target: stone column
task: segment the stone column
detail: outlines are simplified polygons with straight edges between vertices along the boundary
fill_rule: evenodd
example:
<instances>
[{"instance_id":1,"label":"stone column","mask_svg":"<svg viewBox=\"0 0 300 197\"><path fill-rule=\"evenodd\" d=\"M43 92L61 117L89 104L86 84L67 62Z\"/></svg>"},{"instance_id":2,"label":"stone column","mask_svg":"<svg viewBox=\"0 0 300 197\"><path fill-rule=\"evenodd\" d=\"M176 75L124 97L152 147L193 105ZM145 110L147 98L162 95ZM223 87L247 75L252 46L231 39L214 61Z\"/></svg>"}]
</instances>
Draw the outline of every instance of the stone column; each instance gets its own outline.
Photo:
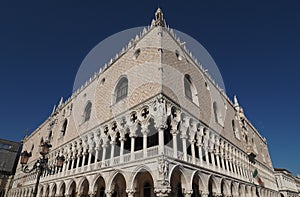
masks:
<instances>
[{"instance_id":1,"label":"stone column","mask_svg":"<svg viewBox=\"0 0 300 197\"><path fill-rule=\"evenodd\" d=\"M200 129L199 133L197 133L197 142L196 146L198 147L198 154L200 162L200 166L203 166L203 156L204 152L203 154L202 149L203 145L202 140L204 127L203 126L200 126L199 130Z\"/></svg>"},{"instance_id":2,"label":"stone column","mask_svg":"<svg viewBox=\"0 0 300 197\"><path fill-rule=\"evenodd\" d=\"M146 158L147 158L147 137L149 130L148 131L148 126L146 125L142 125L143 129L142 127L143 141L143 157Z\"/></svg>"},{"instance_id":3,"label":"stone column","mask_svg":"<svg viewBox=\"0 0 300 197\"><path fill-rule=\"evenodd\" d=\"M100 144L96 144L95 152L96 150L95 155L95 163L98 162L99 158Z\"/></svg>"},{"instance_id":4,"label":"stone column","mask_svg":"<svg viewBox=\"0 0 300 197\"><path fill-rule=\"evenodd\" d=\"M230 169L229 162L229 154L228 147L227 143L224 142L224 147L225 161L226 168L228 173L229 173L229 167Z\"/></svg>"},{"instance_id":5,"label":"stone column","mask_svg":"<svg viewBox=\"0 0 300 197\"><path fill-rule=\"evenodd\" d=\"M182 141L183 153L183 160L186 161L187 161L187 149L186 142L187 136L186 135L182 133L181 136Z\"/></svg>"},{"instance_id":6,"label":"stone column","mask_svg":"<svg viewBox=\"0 0 300 197\"><path fill-rule=\"evenodd\" d=\"M237 156L238 166L240 174L241 177L245 176L243 175L243 171L242 164L241 155L240 151L237 151Z\"/></svg>"},{"instance_id":7,"label":"stone column","mask_svg":"<svg viewBox=\"0 0 300 197\"><path fill-rule=\"evenodd\" d=\"M215 141L214 139L215 147L215 151L217 162L217 166L220 170L220 157L221 153L219 147L220 149L219 144L219 139L216 135L215 137Z\"/></svg>"},{"instance_id":8,"label":"stone column","mask_svg":"<svg viewBox=\"0 0 300 197\"><path fill-rule=\"evenodd\" d=\"M225 162L224 161L225 157L224 142L222 139L220 146L220 156L222 167L224 170L225 172ZM227 167L226 165L226 168L228 171Z\"/></svg>"},{"instance_id":9,"label":"stone column","mask_svg":"<svg viewBox=\"0 0 300 197\"><path fill-rule=\"evenodd\" d=\"M135 144L135 137L137 136L131 136L131 161L132 161L136 158L134 158Z\"/></svg>"},{"instance_id":10,"label":"stone column","mask_svg":"<svg viewBox=\"0 0 300 197\"><path fill-rule=\"evenodd\" d=\"M171 131L173 138L173 156L174 158L178 158L178 152L177 137L178 131L177 130L173 130Z\"/></svg>"},{"instance_id":11,"label":"stone column","mask_svg":"<svg viewBox=\"0 0 300 197\"><path fill-rule=\"evenodd\" d=\"M114 153L115 145L115 139L112 138L110 143L111 145L111 156L110 154L111 161L114 157Z\"/></svg>"},{"instance_id":12,"label":"stone column","mask_svg":"<svg viewBox=\"0 0 300 197\"><path fill-rule=\"evenodd\" d=\"M64 165L63 166L62 170L63 172L66 171L67 167L69 163L67 162L69 161L67 157L66 156L66 160Z\"/></svg>"},{"instance_id":13,"label":"stone column","mask_svg":"<svg viewBox=\"0 0 300 197\"><path fill-rule=\"evenodd\" d=\"M209 145L210 149L210 151L211 157L212 165L215 169L215 159L214 152L215 154L214 145L214 136L212 133L212 136L210 140L210 147Z\"/></svg>"},{"instance_id":14,"label":"stone column","mask_svg":"<svg viewBox=\"0 0 300 197\"><path fill-rule=\"evenodd\" d=\"M71 171L73 169L74 165L75 157L76 159L75 155L72 155L71 160Z\"/></svg>"},{"instance_id":15,"label":"stone column","mask_svg":"<svg viewBox=\"0 0 300 197\"><path fill-rule=\"evenodd\" d=\"M234 170L234 172L237 176L238 174L236 166L236 163L235 150L233 150L232 153L232 166Z\"/></svg>"},{"instance_id":16,"label":"stone column","mask_svg":"<svg viewBox=\"0 0 300 197\"><path fill-rule=\"evenodd\" d=\"M123 157L124 153L124 145L125 137L120 137L119 141L120 139L120 163L123 163L124 161L124 155Z\"/></svg>"},{"instance_id":17,"label":"stone column","mask_svg":"<svg viewBox=\"0 0 300 197\"><path fill-rule=\"evenodd\" d=\"M94 151L93 152L93 148L90 148L88 152L89 153L88 162L88 166L90 166L92 158L92 155Z\"/></svg>"},{"instance_id":18,"label":"stone column","mask_svg":"<svg viewBox=\"0 0 300 197\"><path fill-rule=\"evenodd\" d=\"M105 160L106 154L106 149L107 145L105 142L102 146L102 152L103 150L102 155L102 161L104 164Z\"/></svg>"},{"instance_id":19,"label":"stone column","mask_svg":"<svg viewBox=\"0 0 300 197\"><path fill-rule=\"evenodd\" d=\"M83 155L82 159L81 163L82 161L81 166L84 166L87 154L86 151L87 151L85 147L83 149Z\"/></svg>"},{"instance_id":20,"label":"stone column","mask_svg":"<svg viewBox=\"0 0 300 197\"><path fill-rule=\"evenodd\" d=\"M209 156L208 152L209 150L208 139L206 138L205 137L204 144L205 158L206 162L205 162L208 167L209 164Z\"/></svg>"},{"instance_id":21,"label":"stone column","mask_svg":"<svg viewBox=\"0 0 300 197\"><path fill-rule=\"evenodd\" d=\"M202 151L203 144L201 143L197 143L198 151L198 155L199 153L198 157L199 155L200 164L201 168L203 165L203 155L204 153Z\"/></svg>"},{"instance_id":22,"label":"stone column","mask_svg":"<svg viewBox=\"0 0 300 197\"><path fill-rule=\"evenodd\" d=\"M234 166L233 163L233 151L231 146L229 144L229 165L232 173L236 173L236 172L233 166Z\"/></svg>"},{"instance_id":23,"label":"stone column","mask_svg":"<svg viewBox=\"0 0 300 197\"><path fill-rule=\"evenodd\" d=\"M94 137L92 133L91 135L88 136L88 141L89 147L88 151L89 155L88 160L88 166L90 166L92 158L94 151L95 145L94 141Z\"/></svg>"},{"instance_id":24,"label":"stone column","mask_svg":"<svg viewBox=\"0 0 300 197\"><path fill-rule=\"evenodd\" d=\"M160 154L164 154L164 131L167 127L167 126L166 124L162 124L158 127L159 137L159 142L158 153Z\"/></svg>"},{"instance_id":25,"label":"stone column","mask_svg":"<svg viewBox=\"0 0 300 197\"><path fill-rule=\"evenodd\" d=\"M130 159L131 161L135 160L134 154L135 150L135 139L137 135L136 133L138 124L136 123L134 123L134 124L130 126L130 133L129 137L131 138L131 144Z\"/></svg>"},{"instance_id":26,"label":"stone column","mask_svg":"<svg viewBox=\"0 0 300 197\"><path fill-rule=\"evenodd\" d=\"M192 163L195 164L196 164L196 160L195 149L195 140L194 139L190 139L189 143L190 142L192 157Z\"/></svg>"}]
</instances>

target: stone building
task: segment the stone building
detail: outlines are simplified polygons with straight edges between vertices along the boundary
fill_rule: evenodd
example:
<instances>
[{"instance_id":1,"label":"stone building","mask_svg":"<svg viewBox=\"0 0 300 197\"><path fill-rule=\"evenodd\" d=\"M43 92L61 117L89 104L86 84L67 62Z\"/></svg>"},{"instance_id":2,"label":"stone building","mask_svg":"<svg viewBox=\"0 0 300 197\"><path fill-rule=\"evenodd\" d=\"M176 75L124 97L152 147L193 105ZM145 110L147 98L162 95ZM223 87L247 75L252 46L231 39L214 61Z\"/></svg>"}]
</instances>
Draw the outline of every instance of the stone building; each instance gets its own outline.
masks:
<instances>
[{"instance_id":1,"label":"stone building","mask_svg":"<svg viewBox=\"0 0 300 197\"><path fill-rule=\"evenodd\" d=\"M17 142L13 142L8 140L2 139L0 139L0 197L8 196L6 195L11 186L12 180L16 170L18 159L19 161L19 156L21 144Z\"/></svg>"},{"instance_id":2,"label":"stone building","mask_svg":"<svg viewBox=\"0 0 300 197\"><path fill-rule=\"evenodd\" d=\"M288 170L280 168L275 168L275 176L280 194L281 197L298 197L300 196L299 187L299 180L298 178L293 176Z\"/></svg>"},{"instance_id":3,"label":"stone building","mask_svg":"<svg viewBox=\"0 0 300 197\"><path fill-rule=\"evenodd\" d=\"M114 197L118 196L139 197L170 196L178 197L185 196L201 197L210 196L218 197L223 196L271 197L279 195L266 140L246 118L236 96L233 103L191 54L183 42L176 38L173 30L167 26L162 11L158 9L150 26L146 28L138 35L102 69L68 99L60 102L48 119L25 139L23 149L33 154L29 161L30 168L39 156L38 145L45 140L49 141L53 146L48 156L49 171L45 171L41 178L38 190L38 196L81 196ZM10 195L13 197L28 196L32 194L37 173L24 174L19 164ZM55 166L57 156L64 156L66 159L62 168Z\"/></svg>"}]
</instances>

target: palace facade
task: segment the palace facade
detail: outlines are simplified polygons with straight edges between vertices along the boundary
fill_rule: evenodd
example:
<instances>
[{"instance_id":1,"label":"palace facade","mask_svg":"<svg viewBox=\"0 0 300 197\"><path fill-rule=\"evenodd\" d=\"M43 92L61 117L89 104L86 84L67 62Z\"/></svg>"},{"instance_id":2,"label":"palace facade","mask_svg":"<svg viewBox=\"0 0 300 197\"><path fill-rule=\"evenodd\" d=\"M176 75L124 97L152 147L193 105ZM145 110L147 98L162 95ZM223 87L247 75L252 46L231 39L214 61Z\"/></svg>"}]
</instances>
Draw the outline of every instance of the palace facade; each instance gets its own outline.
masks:
<instances>
[{"instance_id":1,"label":"palace facade","mask_svg":"<svg viewBox=\"0 0 300 197\"><path fill-rule=\"evenodd\" d=\"M183 42L178 39L172 29L167 26L162 11L158 9L151 25L138 35L102 69L89 80L68 99L59 103L47 120L28 136L24 139L23 150L33 153L27 165L31 168L39 157L39 144L47 140L53 145L48 157L49 170L43 172L38 189L38 196L45 197L93 196L100 197L152 197L157 196L192 197L231 197L270 197L279 196L278 190L266 140L255 128L246 117L236 97L231 101L224 92L212 79L188 50ZM32 196L37 173L24 174L19 163L9 196L14 197ZM65 156L63 168L56 167L57 156Z\"/></svg>"}]
</instances>

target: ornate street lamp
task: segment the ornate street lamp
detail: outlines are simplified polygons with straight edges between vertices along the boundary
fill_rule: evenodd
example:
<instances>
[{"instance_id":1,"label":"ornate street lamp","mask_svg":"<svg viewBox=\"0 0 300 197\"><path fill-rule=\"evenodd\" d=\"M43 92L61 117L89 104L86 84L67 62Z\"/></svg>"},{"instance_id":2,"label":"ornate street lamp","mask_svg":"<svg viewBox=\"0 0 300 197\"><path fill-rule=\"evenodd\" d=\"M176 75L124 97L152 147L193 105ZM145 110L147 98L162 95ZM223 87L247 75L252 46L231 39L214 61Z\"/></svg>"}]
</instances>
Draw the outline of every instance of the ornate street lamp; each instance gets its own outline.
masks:
<instances>
[{"instance_id":1,"label":"ornate street lamp","mask_svg":"<svg viewBox=\"0 0 300 197\"><path fill-rule=\"evenodd\" d=\"M28 153L26 150L22 152L21 155L21 162L22 166L27 164L27 163L29 159L30 156L31 158L31 153Z\"/></svg>"},{"instance_id":2,"label":"ornate street lamp","mask_svg":"<svg viewBox=\"0 0 300 197\"><path fill-rule=\"evenodd\" d=\"M58 168L62 168L63 166L64 160L65 162L65 157L63 156L57 156L56 160L57 158L57 166Z\"/></svg>"},{"instance_id":3,"label":"ornate street lamp","mask_svg":"<svg viewBox=\"0 0 300 197\"><path fill-rule=\"evenodd\" d=\"M35 170L37 173L37 179L34 190L33 195L33 197L35 197L37 196L37 192L40 179L41 176L45 170L49 171L50 170L47 164L48 164L48 158L45 156L49 153L50 149L52 146L49 142L45 142L43 140L40 146L41 148L40 153L42 156L37 160L32 168L33 169L29 169L27 164L29 159L32 155L32 152L28 153L26 150L21 153L21 158L20 162L22 166L22 171L26 173L30 173ZM57 167L61 168L63 165L65 159L64 156L59 156L61 157L57 157Z\"/></svg>"}]
</instances>

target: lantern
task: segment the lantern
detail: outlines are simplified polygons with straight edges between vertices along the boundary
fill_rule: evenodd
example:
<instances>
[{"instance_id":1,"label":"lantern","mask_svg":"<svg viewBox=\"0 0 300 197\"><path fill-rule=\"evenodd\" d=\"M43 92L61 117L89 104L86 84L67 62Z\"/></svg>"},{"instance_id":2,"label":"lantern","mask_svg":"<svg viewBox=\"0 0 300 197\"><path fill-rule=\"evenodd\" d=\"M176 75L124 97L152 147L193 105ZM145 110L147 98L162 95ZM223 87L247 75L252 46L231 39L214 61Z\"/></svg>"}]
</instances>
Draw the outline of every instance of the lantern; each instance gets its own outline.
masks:
<instances>
[{"instance_id":1,"label":"lantern","mask_svg":"<svg viewBox=\"0 0 300 197\"><path fill-rule=\"evenodd\" d=\"M26 150L22 152L21 155L21 163L22 165L26 165L28 162L30 156L31 158L31 153L28 153Z\"/></svg>"},{"instance_id":2,"label":"lantern","mask_svg":"<svg viewBox=\"0 0 300 197\"><path fill-rule=\"evenodd\" d=\"M62 167L65 160L65 157L63 156L57 156L56 160L57 158L57 167L60 168Z\"/></svg>"},{"instance_id":3,"label":"lantern","mask_svg":"<svg viewBox=\"0 0 300 197\"><path fill-rule=\"evenodd\" d=\"M47 155L48 154L50 149L52 146L51 144L46 142L42 142L41 145L41 150L40 154L43 155Z\"/></svg>"}]
</instances>

